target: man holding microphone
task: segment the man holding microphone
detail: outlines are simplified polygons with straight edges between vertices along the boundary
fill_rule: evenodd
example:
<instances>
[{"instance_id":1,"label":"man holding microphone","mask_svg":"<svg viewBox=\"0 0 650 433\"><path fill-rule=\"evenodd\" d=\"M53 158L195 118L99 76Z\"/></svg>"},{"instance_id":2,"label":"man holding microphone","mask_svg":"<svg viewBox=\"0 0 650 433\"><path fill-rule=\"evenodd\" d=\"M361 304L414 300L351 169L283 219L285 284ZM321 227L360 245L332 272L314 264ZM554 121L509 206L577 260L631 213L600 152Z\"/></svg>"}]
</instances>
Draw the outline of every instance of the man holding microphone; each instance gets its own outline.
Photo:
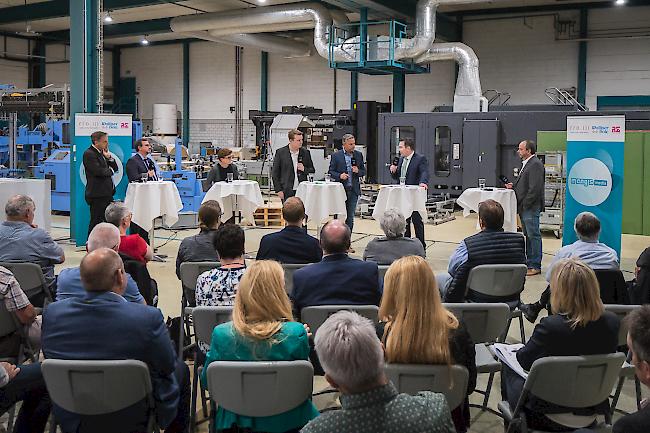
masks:
<instances>
[{"instance_id":1,"label":"man holding microphone","mask_svg":"<svg viewBox=\"0 0 650 433\"><path fill-rule=\"evenodd\" d=\"M361 193L360 186L360 178L366 175L366 171L363 156L361 152L355 150L355 137L351 134L345 134L342 138L342 142L343 146L341 150L332 154L328 172L333 179L342 183L345 189L346 195L346 203L347 217L345 222L352 232L354 220L355 211L358 199Z\"/></svg>"},{"instance_id":2,"label":"man holding microphone","mask_svg":"<svg viewBox=\"0 0 650 433\"><path fill-rule=\"evenodd\" d=\"M288 132L289 141L288 145L278 149L273 160L272 174L273 186L275 191L278 195L283 203L288 198L294 196L300 182L307 180L307 173L315 173L309 150L303 148L303 132L293 129Z\"/></svg>"},{"instance_id":3,"label":"man holding microphone","mask_svg":"<svg viewBox=\"0 0 650 433\"><path fill-rule=\"evenodd\" d=\"M108 134L102 131L96 131L91 136L91 146L83 152L83 164L87 181L85 193L85 199L90 208L90 221L88 231L89 234L95 226L101 222L105 222L105 212L106 208L113 200L113 196L115 189L112 178L113 174L118 171L118 167L117 163L108 150Z\"/></svg>"}]
</instances>

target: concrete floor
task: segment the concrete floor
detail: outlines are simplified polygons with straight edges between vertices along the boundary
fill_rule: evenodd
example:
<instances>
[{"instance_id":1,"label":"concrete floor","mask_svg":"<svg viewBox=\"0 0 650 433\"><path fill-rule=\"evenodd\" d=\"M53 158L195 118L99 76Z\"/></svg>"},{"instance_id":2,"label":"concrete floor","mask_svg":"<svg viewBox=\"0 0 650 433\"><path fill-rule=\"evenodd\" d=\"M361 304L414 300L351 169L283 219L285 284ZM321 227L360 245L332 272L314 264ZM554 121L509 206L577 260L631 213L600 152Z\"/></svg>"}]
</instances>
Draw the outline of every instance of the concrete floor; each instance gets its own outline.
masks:
<instances>
[{"instance_id":1,"label":"concrete floor","mask_svg":"<svg viewBox=\"0 0 650 433\"><path fill-rule=\"evenodd\" d=\"M157 280L159 289L159 307L165 316L178 316L180 311L180 284L175 274L175 259L180 242L184 237L194 234L196 230L173 231L161 229L155 231L155 245L158 249L158 253L168 255L167 261L163 263L153 262L148 265L152 277ZM455 220L437 226L426 224L425 229L425 237L427 241L427 260L435 272L446 271L449 257L460 241L476 231L476 214L463 218L461 213L457 213ZM64 245L66 260L64 264L57 266L57 274L62 267L78 266L85 252L84 248L77 248L69 243L69 217L61 216L52 216L52 236ZM650 237L623 234L621 266L627 280L632 279L635 262L641 252L650 245ZM371 219L356 219L352 247L357 251L352 255L360 258L367 243L376 236L382 234L378 223ZM473 421L469 432L482 433L503 432L503 423L496 415L472 409ZM265 234L278 230L278 228L265 228L247 227L246 232L246 253L254 259L261 237ZM542 275L526 279L526 287L522 295L523 302L536 301L547 284ZM543 238L543 273L550 262L555 251L560 248L562 242L549 233L544 233ZM634 389L632 381L626 381L618 407L629 412L634 409ZM499 375L497 375L489 403L490 407L495 408L500 398ZM315 400L320 409L331 405L332 398ZM509 335L509 340L518 341L518 326L512 326ZM479 375L477 388L484 389L487 381L487 375ZM476 393L469 397L472 403L482 403L482 396ZM315 390L325 388L324 380L317 378L315 382ZM532 333L533 325L525 321L526 336ZM315 234L316 227L309 224L310 233ZM207 431L207 424L202 424L200 431ZM647 390L643 387L644 396L648 395Z\"/></svg>"}]
</instances>

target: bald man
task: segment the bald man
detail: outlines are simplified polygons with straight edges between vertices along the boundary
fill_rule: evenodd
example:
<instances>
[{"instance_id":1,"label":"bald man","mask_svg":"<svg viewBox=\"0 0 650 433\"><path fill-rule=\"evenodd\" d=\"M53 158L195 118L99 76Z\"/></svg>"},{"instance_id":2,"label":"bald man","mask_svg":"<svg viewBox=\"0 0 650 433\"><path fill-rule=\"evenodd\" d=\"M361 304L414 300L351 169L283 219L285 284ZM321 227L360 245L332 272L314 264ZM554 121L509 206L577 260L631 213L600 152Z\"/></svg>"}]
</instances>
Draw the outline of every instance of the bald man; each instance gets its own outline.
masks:
<instances>
[{"instance_id":1,"label":"bald man","mask_svg":"<svg viewBox=\"0 0 650 433\"><path fill-rule=\"evenodd\" d=\"M46 358L76 360L117 360L134 359L147 363L151 377L157 423L168 432L185 432L189 418L189 371L186 365L178 361L160 310L145 305L127 302L123 296L127 283L122 260L114 250L107 248L99 248L85 255L80 265L80 277L87 294L82 298L71 298L50 304L43 314L43 352ZM79 416L54 405L53 410L64 432L77 431L82 423L85 431L145 431L147 418L145 400L111 415L109 419L104 416Z\"/></svg>"},{"instance_id":2,"label":"bald man","mask_svg":"<svg viewBox=\"0 0 650 433\"><path fill-rule=\"evenodd\" d=\"M373 262L367 262L349 257L347 253L350 247L351 239L351 232L348 226L339 220L332 220L323 226L321 232L320 243L324 253L322 261L295 271L293 278L294 289L291 295L294 308L298 316L303 307L323 305L379 305L382 293L382 284L378 274L378 265Z\"/></svg>"}]
</instances>

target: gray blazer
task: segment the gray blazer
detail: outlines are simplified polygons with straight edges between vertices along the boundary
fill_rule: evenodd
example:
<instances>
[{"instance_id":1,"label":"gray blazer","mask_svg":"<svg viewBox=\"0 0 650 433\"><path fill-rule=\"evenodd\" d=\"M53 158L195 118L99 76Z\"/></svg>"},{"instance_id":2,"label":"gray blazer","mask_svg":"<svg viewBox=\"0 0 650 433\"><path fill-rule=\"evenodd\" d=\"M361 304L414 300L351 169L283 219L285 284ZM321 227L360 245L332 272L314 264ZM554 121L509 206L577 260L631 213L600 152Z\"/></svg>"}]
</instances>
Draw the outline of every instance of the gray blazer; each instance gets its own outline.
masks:
<instances>
[{"instance_id":1,"label":"gray blazer","mask_svg":"<svg viewBox=\"0 0 650 433\"><path fill-rule=\"evenodd\" d=\"M391 239L384 237L379 237L370 241L364 250L363 259L367 261L371 261L375 262L379 265L390 265L394 261L402 257L409 255L415 255L425 258L425 252L422 243L416 239L402 237Z\"/></svg>"},{"instance_id":2,"label":"gray blazer","mask_svg":"<svg viewBox=\"0 0 650 433\"><path fill-rule=\"evenodd\" d=\"M544 165L535 154L528 161L513 183L513 188L516 194L517 202L517 210L520 215L522 211L529 210L544 210L544 195L545 173Z\"/></svg>"}]
</instances>

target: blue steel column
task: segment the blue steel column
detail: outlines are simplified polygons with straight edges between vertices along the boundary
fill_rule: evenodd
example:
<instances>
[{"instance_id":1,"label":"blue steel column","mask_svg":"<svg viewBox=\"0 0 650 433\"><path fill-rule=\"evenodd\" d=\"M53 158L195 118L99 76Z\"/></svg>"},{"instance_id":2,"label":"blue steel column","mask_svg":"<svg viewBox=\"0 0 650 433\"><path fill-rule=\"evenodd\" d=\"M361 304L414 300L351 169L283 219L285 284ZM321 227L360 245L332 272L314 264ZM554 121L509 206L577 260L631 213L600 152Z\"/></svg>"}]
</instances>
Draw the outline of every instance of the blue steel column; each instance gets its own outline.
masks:
<instances>
[{"instance_id":1,"label":"blue steel column","mask_svg":"<svg viewBox=\"0 0 650 433\"><path fill-rule=\"evenodd\" d=\"M579 42L578 76L577 85L577 99L581 104L585 104L586 94L587 55L587 41L583 40ZM580 38L587 38L588 32L588 9L584 7L580 9Z\"/></svg>"},{"instance_id":2,"label":"blue steel column","mask_svg":"<svg viewBox=\"0 0 650 433\"><path fill-rule=\"evenodd\" d=\"M268 52L262 50L261 55L261 71L260 94L260 111L268 111Z\"/></svg>"},{"instance_id":3,"label":"blue steel column","mask_svg":"<svg viewBox=\"0 0 650 433\"><path fill-rule=\"evenodd\" d=\"M399 73L393 73L393 112L404 112L405 102L405 74L397 72Z\"/></svg>"},{"instance_id":4,"label":"blue steel column","mask_svg":"<svg viewBox=\"0 0 650 433\"><path fill-rule=\"evenodd\" d=\"M112 52L112 68L113 70L112 75L113 97L113 102L112 113L118 113L122 112L120 105L121 89L120 90L121 78L121 48L117 45Z\"/></svg>"},{"instance_id":5,"label":"blue steel column","mask_svg":"<svg viewBox=\"0 0 650 433\"><path fill-rule=\"evenodd\" d=\"M354 105L358 99L358 82L359 76L358 72L351 72L350 96L350 109L354 109Z\"/></svg>"},{"instance_id":6,"label":"blue steel column","mask_svg":"<svg viewBox=\"0 0 650 433\"><path fill-rule=\"evenodd\" d=\"M190 131L190 52L189 54L190 46L189 41L184 41L183 44L183 106L182 137L183 145L188 146Z\"/></svg>"},{"instance_id":7,"label":"blue steel column","mask_svg":"<svg viewBox=\"0 0 650 433\"><path fill-rule=\"evenodd\" d=\"M82 155L75 152L78 144L75 139L74 124L74 118L77 113L97 113L98 79L97 58L97 44L98 0L70 0L70 72L71 94L70 102L71 124L73 147L71 168L71 211L70 232L71 238L75 238L76 216L86 205L84 201L84 190L74 182L75 175L82 163L81 159Z\"/></svg>"}]
</instances>

